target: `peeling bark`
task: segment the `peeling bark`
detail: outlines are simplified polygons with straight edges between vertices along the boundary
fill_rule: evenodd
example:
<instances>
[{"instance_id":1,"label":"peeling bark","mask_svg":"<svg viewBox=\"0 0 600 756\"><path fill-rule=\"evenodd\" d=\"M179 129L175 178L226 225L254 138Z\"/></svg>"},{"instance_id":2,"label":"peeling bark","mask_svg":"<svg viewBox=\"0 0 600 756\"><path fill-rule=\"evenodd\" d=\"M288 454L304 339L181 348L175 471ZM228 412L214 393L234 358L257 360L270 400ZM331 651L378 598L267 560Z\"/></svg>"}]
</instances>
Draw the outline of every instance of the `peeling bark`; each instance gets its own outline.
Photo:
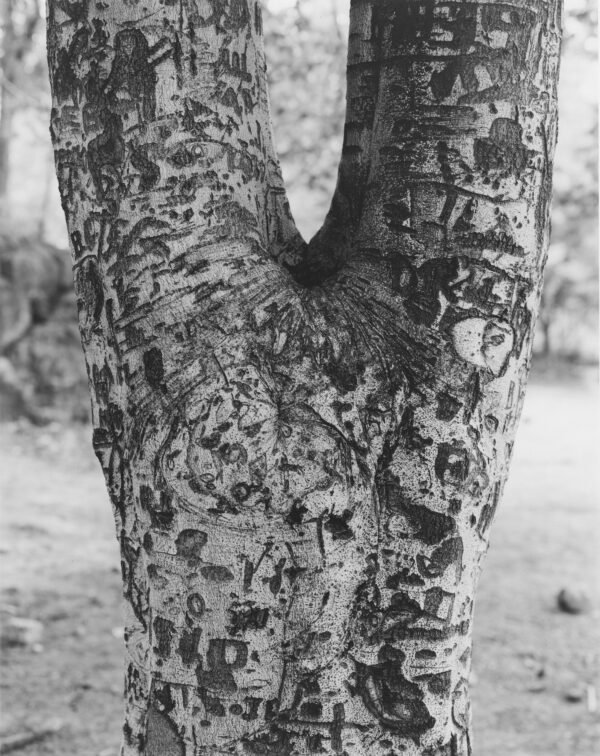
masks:
<instances>
[{"instance_id":1,"label":"peeling bark","mask_svg":"<svg viewBox=\"0 0 600 756\"><path fill-rule=\"evenodd\" d=\"M82 339L91 387L96 452L105 473L120 542L128 621L123 755L312 754L455 756L470 754L468 681L474 594L490 527L504 485L527 374L547 243L552 158L556 134L556 85L560 38L560 4L555 0L474 1L438 0L352 0L347 115L338 186L324 227L308 244L300 238L290 214L271 135L260 8L256 0L188 0L136 3L49 0L48 43L53 95L52 128L58 177L71 242Z\"/></svg>"}]
</instances>

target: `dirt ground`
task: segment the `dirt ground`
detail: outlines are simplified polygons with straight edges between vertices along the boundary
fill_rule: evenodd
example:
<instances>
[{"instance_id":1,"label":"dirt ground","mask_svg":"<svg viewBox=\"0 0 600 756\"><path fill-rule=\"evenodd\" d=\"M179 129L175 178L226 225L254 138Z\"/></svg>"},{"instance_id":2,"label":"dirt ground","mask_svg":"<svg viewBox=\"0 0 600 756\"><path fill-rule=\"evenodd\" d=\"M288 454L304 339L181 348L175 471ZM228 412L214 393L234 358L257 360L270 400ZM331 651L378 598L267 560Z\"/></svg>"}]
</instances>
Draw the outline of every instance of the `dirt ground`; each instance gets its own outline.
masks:
<instances>
[{"instance_id":1,"label":"dirt ground","mask_svg":"<svg viewBox=\"0 0 600 756\"><path fill-rule=\"evenodd\" d=\"M476 756L591 756L600 753L600 715L595 704L595 690L600 694L600 617L598 469L598 398L593 379L559 383L536 381L530 387L515 453L512 475L493 529L491 547L478 596L475 631L473 694ZM0 473L2 509L0 608L3 617L29 617L44 623L44 638L34 646L4 648L1 661L0 699L3 737L41 727L53 719L62 725L56 733L17 751L24 756L117 756L121 713L121 643L120 580L112 517L99 470L92 454L89 429L53 425L42 429L16 424L0 427ZM555 597L562 587L584 590L590 601L589 609L576 616L558 610Z\"/></svg>"}]
</instances>

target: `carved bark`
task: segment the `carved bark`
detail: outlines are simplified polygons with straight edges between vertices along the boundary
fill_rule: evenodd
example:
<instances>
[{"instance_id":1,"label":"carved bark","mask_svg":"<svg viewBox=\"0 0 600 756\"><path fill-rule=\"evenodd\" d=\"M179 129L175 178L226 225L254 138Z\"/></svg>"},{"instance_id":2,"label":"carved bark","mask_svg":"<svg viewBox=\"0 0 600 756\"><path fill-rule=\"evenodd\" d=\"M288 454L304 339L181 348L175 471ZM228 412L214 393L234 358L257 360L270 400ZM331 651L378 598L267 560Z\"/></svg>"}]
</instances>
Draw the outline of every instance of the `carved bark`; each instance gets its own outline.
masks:
<instances>
[{"instance_id":1,"label":"carved bark","mask_svg":"<svg viewBox=\"0 0 600 756\"><path fill-rule=\"evenodd\" d=\"M52 131L61 193L71 241L82 337L92 392L94 442L114 507L128 611L124 756L197 756L201 754L316 754L446 756L470 754L468 677L475 588L492 520L505 481L525 384L547 243L552 158L556 134L556 84L560 39L559 1L352 0L347 118L337 191L323 228L308 245L301 239L291 218L271 136L260 6L255 0L195 0L99 3L49 0L48 41L53 94Z\"/></svg>"}]
</instances>

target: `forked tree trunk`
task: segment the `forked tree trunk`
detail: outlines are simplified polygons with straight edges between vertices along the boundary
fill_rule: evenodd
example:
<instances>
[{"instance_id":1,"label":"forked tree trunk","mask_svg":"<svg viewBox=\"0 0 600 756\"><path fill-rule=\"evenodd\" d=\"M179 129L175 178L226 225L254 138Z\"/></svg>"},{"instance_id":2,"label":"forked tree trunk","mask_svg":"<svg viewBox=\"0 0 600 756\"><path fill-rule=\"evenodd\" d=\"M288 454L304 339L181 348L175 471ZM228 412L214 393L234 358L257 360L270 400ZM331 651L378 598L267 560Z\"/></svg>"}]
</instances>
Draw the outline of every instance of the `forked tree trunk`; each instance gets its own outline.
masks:
<instances>
[{"instance_id":1,"label":"forked tree trunk","mask_svg":"<svg viewBox=\"0 0 600 756\"><path fill-rule=\"evenodd\" d=\"M124 755L169 756L228 754L469 755L469 676L474 593L491 523L505 480L526 379L546 249L552 161L556 132L556 84L560 37L559 0L454 1L444 0L352 0L347 119L337 190L324 227L310 243L303 242L292 222L272 142L259 5L255 0L195 0L91 3L50 0L48 40L54 101L52 128L61 193L72 245L82 335L92 392L95 445L114 505L128 609Z\"/></svg>"}]
</instances>

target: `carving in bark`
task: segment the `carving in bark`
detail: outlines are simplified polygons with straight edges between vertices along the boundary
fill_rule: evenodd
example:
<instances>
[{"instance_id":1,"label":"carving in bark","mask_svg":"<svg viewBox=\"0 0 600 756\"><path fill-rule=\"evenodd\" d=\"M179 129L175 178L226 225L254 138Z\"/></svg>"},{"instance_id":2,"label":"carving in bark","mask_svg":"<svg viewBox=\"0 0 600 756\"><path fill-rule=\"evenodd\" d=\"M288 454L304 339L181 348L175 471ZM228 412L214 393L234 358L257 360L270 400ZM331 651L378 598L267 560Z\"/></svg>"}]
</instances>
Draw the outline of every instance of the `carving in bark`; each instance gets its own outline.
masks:
<instances>
[{"instance_id":1,"label":"carving in bark","mask_svg":"<svg viewBox=\"0 0 600 756\"><path fill-rule=\"evenodd\" d=\"M272 143L259 3L255 0L200 0L113 2L49 0L48 43L54 103L51 126L60 188L71 241L82 338L92 393L95 446L113 502L128 611L124 756L271 755L314 754L451 756L470 754L468 682L474 591L508 466L527 374L547 241L552 159L556 134L556 84L560 39L560 3L556 0L352 0L348 70L347 116L338 185L323 229L307 244L295 230Z\"/></svg>"}]
</instances>

